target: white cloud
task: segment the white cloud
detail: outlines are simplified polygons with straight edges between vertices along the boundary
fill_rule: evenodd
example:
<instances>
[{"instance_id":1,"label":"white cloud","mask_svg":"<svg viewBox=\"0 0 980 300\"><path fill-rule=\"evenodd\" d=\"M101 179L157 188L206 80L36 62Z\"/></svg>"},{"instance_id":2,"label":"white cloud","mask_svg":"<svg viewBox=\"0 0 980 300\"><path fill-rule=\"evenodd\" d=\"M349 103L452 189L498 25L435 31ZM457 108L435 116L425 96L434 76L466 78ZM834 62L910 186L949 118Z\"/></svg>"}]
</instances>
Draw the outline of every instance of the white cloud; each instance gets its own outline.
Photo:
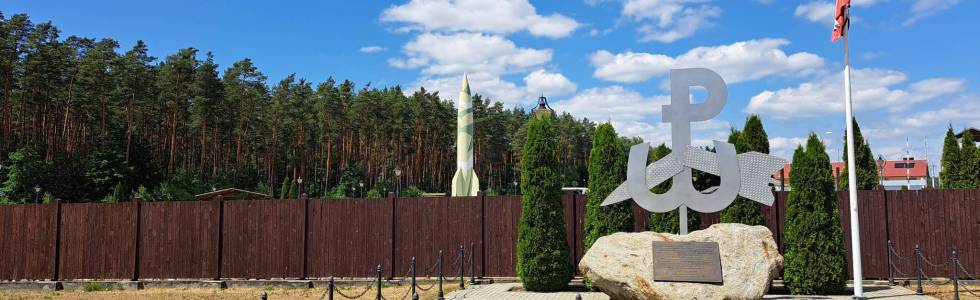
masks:
<instances>
[{"instance_id":1,"label":"white cloud","mask_svg":"<svg viewBox=\"0 0 980 300\"><path fill-rule=\"evenodd\" d=\"M882 69L853 69L852 74L852 94L855 110L869 110L885 108L893 112L904 110L914 104L961 91L965 88L965 83L962 79L946 78L932 78L910 84L904 89L894 88L899 84L907 81L907 75L898 71ZM843 72L837 72L813 81L804 83L794 88L786 88L775 91L766 90L752 97L745 112L765 114L773 118L785 119L796 117L815 116L840 112L844 110L843 91Z\"/></svg>"},{"instance_id":2,"label":"white cloud","mask_svg":"<svg viewBox=\"0 0 980 300\"><path fill-rule=\"evenodd\" d=\"M645 97L638 92L619 86L611 86L607 87L586 89L567 100L552 104L557 110L567 112L577 117L585 117L593 120L602 121L613 119L624 121L638 121L659 115L662 105L668 104L669 96Z\"/></svg>"},{"instance_id":3,"label":"white cloud","mask_svg":"<svg viewBox=\"0 0 980 300\"><path fill-rule=\"evenodd\" d=\"M960 0L916 0L910 9L911 16L903 22L903 25L908 26L913 24L919 20L934 15L939 12L950 8L958 4Z\"/></svg>"},{"instance_id":4,"label":"white cloud","mask_svg":"<svg viewBox=\"0 0 980 300\"><path fill-rule=\"evenodd\" d=\"M591 54L591 62L595 69L593 76L603 80L628 83L646 81L652 77L666 75L670 69L696 67L706 67L718 72L729 83L734 83L759 79L770 76L781 75L795 76L813 74L825 64L820 56L806 52L800 52L788 55L780 48L790 43L786 39L759 39L732 43L734 44L711 47L698 47L676 57L664 55L639 52L628 52L614 54L604 50Z\"/></svg>"},{"instance_id":5,"label":"white cloud","mask_svg":"<svg viewBox=\"0 0 980 300\"><path fill-rule=\"evenodd\" d=\"M822 23L828 25L828 31L831 29L834 22L835 12L835 1L830 1L815 0L810 2L798 5L795 10L795 16L803 18L812 22ZM869 7L876 4L881 0L855 0L850 4L854 7Z\"/></svg>"},{"instance_id":6,"label":"white cloud","mask_svg":"<svg viewBox=\"0 0 980 300\"><path fill-rule=\"evenodd\" d=\"M467 74L470 87L472 94L479 94L488 97L493 101L498 101L508 106L521 106L533 104L537 100L538 94L528 91L527 87L522 87L512 82L503 79L497 75L484 72ZM422 87L429 91L434 91L439 92L440 97L444 99L456 99L460 91L461 75L454 75L450 76L424 76L410 84L406 92L415 91Z\"/></svg>"},{"instance_id":7,"label":"white cloud","mask_svg":"<svg viewBox=\"0 0 980 300\"><path fill-rule=\"evenodd\" d=\"M671 146L671 133L670 124L666 123L656 123L652 124L644 121L624 121L614 120L611 123L617 131L620 136L631 137L639 137L654 146L664 143ZM711 146L713 140L726 141L728 137L730 127L730 123L715 119L702 122L696 122L691 124L692 136L691 144L695 146Z\"/></svg>"},{"instance_id":8,"label":"white cloud","mask_svg":"<svg viewBox=\"0 0 980 300\"><path fill-rule=\"evenodd\" d=\"M637 29L641 36L640 40L645 42L654 41L668 43L694 35L699 30L713 25L712 20L720 16L721 12L720 7L704 4L707 0L626 0L623 5L622 14L625 17L634 21L644 23Z\"/></svg>"},{"instance_id":9,"label":"white cloud","mask_svg":"<svg viewBox=\"0 0 980 300\"><path fill-rule=\"evenodd\" d=\"M386 48L379 46L367 46L359 49L360 52L367 53L375 53L380 52L386 50Z\"/></svg>"},{"instance_id":10,"label":"white cloud","mask_svg":"<svg viewBox=\"0 0 980 300\"><path fill-rule=\"evenodd\" d=\"M580 26L578 22L561 14L541 15L537 13L535 8L526 0L497 0L493 1L475 0L412 0L405 4L393 6L387 9L382 13L381 20L385 22L393 22L408 23L400 29L409 31L416 30L430 32L478 32L502 34L508 34L521 31L526 31L532 35L553 38L559 38L567 36Z\"/></svg>"},{"instance_id":11,"label":"white cloud","mask_svg":"<svg viewBox=\"0 0 980 300\"><path fill-rule=\"evenodd\" d=\"M511 41L500 36L476 33L437 34L425 33L418 36L403 47L403 51L407 57L389 59L389 65L399 68L411 69L424 67L423 74L428 75L440 75L484 72L497 75L508 73L520 72L545 63L552 59L552 50L548 49L542 50L518 47Z\"/></svg>"},{"instance_id":12,"label":"white cloud","mask_svg":"<svg viewBox=\"0 0 980 300\"><path fill-rule=\"evenodd\" d=\"M965 95L955 101L951 101L949 105L939 109L914 112L900 118L896 118L900 126L906 128L924 128L932 126L952 124L961 127L975 127L980 128L980 119L977 118L977 112L980 112L980 95Z\"/></svg>"},{"instance_id":13,"label":"white cloud","mask_svg":"<svg viewBox=\"0 0 980 300\"><path fill-rule=\"evenodd\" d=\"M532 72L523 78L528 92L533 94L534 93L543 94L547 96L559 96L573 93L577 89L577 85L562 74L560 73L552 73L542 69Z\"/></svg>"}]
</instances>

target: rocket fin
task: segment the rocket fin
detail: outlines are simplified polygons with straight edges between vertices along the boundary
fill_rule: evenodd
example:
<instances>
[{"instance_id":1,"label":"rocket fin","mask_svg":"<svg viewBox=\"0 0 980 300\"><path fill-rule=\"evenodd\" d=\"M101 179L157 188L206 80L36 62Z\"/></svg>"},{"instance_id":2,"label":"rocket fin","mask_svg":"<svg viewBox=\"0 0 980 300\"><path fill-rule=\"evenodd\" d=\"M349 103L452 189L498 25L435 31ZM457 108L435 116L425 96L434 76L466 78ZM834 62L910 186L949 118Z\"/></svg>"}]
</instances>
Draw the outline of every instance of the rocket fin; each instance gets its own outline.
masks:
<instances>
[{"instance_id":1,"label":"rocket fin","mask_svg":"<svg viewBox=\"0 0 980 300\"><path fill-rule=\"evenodd\" d=\"M469 196L476 196L479 190L480 185L479 180L475 171L471 171L472 173L472 179L471 181L472 185L470 191L471 191L471 195Z\"/></svg>"},{"instance_id":2,"label":"rocket fin","mask_svg":"<svg viewBox=\"0 0 980 300\"><path fill-rule=\"evenodd\" d=\"M457 168L452 179L451 184L451 194L449 195L454 196L454 197L458 195L458 190L457 188L460 181L462 180L461 175L462 174L461 170Z\"/></svg>"}]
</instances>

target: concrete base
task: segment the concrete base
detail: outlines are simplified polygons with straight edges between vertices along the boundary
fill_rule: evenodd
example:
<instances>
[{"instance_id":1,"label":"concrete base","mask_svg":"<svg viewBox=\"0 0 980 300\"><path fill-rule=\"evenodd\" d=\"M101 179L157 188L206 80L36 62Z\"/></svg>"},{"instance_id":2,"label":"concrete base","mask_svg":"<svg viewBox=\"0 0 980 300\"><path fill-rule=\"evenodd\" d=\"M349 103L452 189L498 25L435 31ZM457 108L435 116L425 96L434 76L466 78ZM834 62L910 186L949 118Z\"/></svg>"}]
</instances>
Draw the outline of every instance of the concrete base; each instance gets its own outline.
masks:
<instances>
[{"instance_id":1,"label":"concrete base","mask_svg":"<svg viewBox=\"0 0 980 300\"><path fill-rule=\"evenodd\" d=\"M142 289L142 282L138 281L65 281L61 283L63 290L82 290L93 285L101 285L113 290L137 290Z\"/></svg>"},{"instance_id":2,"label":"concrete base","mask_svg":"<svg viewBox=\"0 0 980 300\"><path fill-rule=\"evenodd\" d=\"M50 291L61 290L62 286L61 282L53 281L14 281L12 282L0 282L0 290L31 290Z\"/></svg>"},{"instance_id":3,"label":"concrete base","mask_svg":"<svg viewBox=\"0 0 980 300\"><path fill-rule=\"evenodd\" d=\"M237 288L242 287L261 288L265 287L299 289L306 288L312 288L313 285L311 281L307 280L224 280L226 288Z\"/></svg>"},{"instance_id":4,"label":"concrete base","mask_svg":"<svg viewBox=\"0 0 980 300\"><path fill-rule=\"evenodd\" d=\"M225 282L218 280L203 281L199 280L145 280L143 283L143 289L166 288L175 288L186 289L190 288L211 289L221 289L225 288Z\"/></svg>"}]
</instances>

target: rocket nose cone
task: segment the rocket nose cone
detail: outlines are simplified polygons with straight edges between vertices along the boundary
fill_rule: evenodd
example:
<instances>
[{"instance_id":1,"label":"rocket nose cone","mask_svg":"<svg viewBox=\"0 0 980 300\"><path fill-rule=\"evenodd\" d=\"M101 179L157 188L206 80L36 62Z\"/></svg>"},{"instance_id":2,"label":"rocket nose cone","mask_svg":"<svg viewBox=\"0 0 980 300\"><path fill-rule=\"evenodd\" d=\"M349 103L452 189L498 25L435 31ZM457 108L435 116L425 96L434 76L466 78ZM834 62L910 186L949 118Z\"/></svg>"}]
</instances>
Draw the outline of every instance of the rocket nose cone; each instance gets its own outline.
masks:
<instances>
[{"instance_id":1,"label":"rocket nose cone","mask_svg":"<svg viewBox=\"0 0 980 300\"><path fill-rule=\"evenodd\" d=\"M468 79L468 75L465 73L464 73L461 84L461 92L464 93L469 94L469 88Z\"/></svg>"}]
</instances>

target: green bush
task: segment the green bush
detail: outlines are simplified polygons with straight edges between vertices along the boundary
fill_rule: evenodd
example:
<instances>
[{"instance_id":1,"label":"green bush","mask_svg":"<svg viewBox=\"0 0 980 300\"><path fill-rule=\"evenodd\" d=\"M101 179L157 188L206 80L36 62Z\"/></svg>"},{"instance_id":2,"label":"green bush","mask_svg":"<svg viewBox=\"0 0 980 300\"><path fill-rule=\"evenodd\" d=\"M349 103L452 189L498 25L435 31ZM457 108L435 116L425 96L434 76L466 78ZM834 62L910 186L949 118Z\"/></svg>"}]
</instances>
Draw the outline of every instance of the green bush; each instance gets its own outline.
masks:
<instances>
[{"instance_id":1,"label":"green bush","mask_svg":"<svg viewBox=\"0 0 980 300\"><path fill-rule=\"evenodd\" d=\"M107 283L93 282L88 282L90 283L85 283L82 288L86 292L111 291L114 290L113 286Z\"/></svg>"},{"instance_id":2,"label":"green bush","mask_svg":"<svg viewBox=\"0 0 980 300\"><path fill-rule=\"evenodd\" d=\"M869 145L862 135L860 128L856 120L852 118L854 133L855 153L855 157L857 185L857 190L872 190L879 184L878 167ZM844 166L839 177L839 189L844 190L848 189L849 179L848 180L849 172L847 168L848 163L847 146L845 141L841 153Z\"/></svg>"},{"instance_id":3,"label":"green bush","mask_svg":"<svg viewBox=\"0 0 980 300\"><path fill-rule=\"evenodd\" d=\"M633 226L633 218L630 202L625 201L608 206L601 206L601 202L620 184L625 180L626 168L626 153L612 125L605 123L597 127L593 138L593 142L589 157L589 174L587 199L584 228L584 247L586 252L598 238L616 232L631 231Z\"/></svg>"},{"instance_id":4,"label":"green bush","mask_svg":"<svg viewBox=\"0 0 980 300\"><path fill-rule=\"evenodd\" d=\"M573 270L570 259L563 214L561 179L557 157L557 136L548 118L531 118L527 128L526 139L522 150L521 170L522 211L518 231L517 254L517 272L526 290L531 291L558 291L566 288L573 275Z\"/></svg>"},{"instance_id":5,"label":"green bush","mask_svg":"<svg viewBox=\"0 0 980 300\"><path fill-rule=\"evenodd\" d=\"M760 118L756 115L750 115L747 120L742 131L732 129L728 142L735 145L737 153L753 152L769 153L769 146L767 134L764 129ZM765 225L765 220L763 216L761 204L743 197L738 196L730 206L720 212L720 223L739 223L749 225Z\"/></svg>"},{"instance_id":6,"label":"green bush","mask_svg":"<svg viewBox=\"0 0 980 300\"><path fill-rule=\"evenodd\" d=\"M670 233L675 234L679 233L679 208L665 213L658 213L650 212L648 219L648 230L663 233ZM702 190L713 184L718 180L717 176L705 176L710 174L708 174L695 170L692 174L695 178L694 185L696 189ZM648 156L648 160L652 162L660 159L671 153L671 149L662 143L656 147ZM689 231L697 230L700 226L699 214L691 209L687 209L688 213L688 226ZM670 188L672 184L671 179L652 188L651 191L657 194L662 194L667 192Z\"/></svg>"},{"instance_id":7,"label":"green bush","mask_svg":"<svg viewBox=\"0 0 980 300\"><path fill-rule=\"evenodd\" d=\"M784 279L786 285L793 294L838 294L844 292L847 273L847 265L836 195L829 158L823 145L815 134L811 133L805 148L798 147L794 153L792 165L793 172L792 189L789 194L786 220L785 239L786 252L785 256Z\"/></svg>"}]
</instances>

